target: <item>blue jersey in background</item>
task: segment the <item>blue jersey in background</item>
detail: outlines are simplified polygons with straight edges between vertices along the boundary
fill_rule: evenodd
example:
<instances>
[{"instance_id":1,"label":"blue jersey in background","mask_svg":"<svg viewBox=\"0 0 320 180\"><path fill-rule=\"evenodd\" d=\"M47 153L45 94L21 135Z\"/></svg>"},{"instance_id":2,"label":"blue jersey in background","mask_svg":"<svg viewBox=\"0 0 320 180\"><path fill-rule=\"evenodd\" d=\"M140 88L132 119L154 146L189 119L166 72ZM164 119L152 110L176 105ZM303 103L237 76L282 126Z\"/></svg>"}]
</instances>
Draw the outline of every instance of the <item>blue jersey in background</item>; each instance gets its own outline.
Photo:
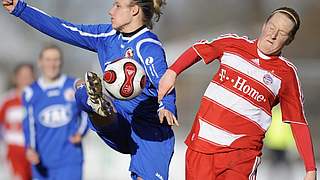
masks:
<instances>
[{"instance_id":1,"label":"blue jersey in background","mask_svg":"<svg viewBox=\"0 0 320 180\"><path fill-rule=\"evenodd\" d=\"M82 164L83 160L82 144L72 144L69 139L77 133L84 135L87 130L87 119L85 113L80 111L75 102L73 86L75 79L62 75L54 83L46 84L42 78L39 79L25 89L23 96L23 100L27 113L27 115L23 122L23 126L25 137L26 147L35 149L40 157L41 164L45 167L50 168L56 168L71 164Z\"/></svg>"}]
</instances>

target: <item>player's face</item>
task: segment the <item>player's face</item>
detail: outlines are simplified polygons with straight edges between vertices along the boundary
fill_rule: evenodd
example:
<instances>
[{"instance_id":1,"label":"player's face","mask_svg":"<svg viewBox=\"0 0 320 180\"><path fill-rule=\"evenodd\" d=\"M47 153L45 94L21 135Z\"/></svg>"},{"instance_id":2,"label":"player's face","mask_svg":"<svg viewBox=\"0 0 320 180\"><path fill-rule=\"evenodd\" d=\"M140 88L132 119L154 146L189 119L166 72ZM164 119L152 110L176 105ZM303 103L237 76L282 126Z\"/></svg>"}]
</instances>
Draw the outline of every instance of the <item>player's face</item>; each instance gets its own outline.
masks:
<instances>
[{"instance_id":1,"label":"player's face","mask_svg":"<svg viewBox=\"0 0 320 180\"><path fill-rule=\"evenodd\" d=\"M133 15L134 15L132 10L133 6L131 4L131 0L115 0L112 7L109 12L109 14L111 17L111 19L112 27L117 30L121 32L125 31L126 28L131 24L133 19Z\"/></svg>"},{"instance_id":2,"label":"player's face","mask_svg":"<svg viewBox=\"0 0 320 180\"><path fill-rule=\"evenodd\" d=\"M54 80L60 76L62 63L61 56L60 52L56 49L48 49L43 52L42 56L39 60L39 66L42 72L43 77L48 80Z\"/></svg>"},{"instance_id":3,"label":"player's face","mask_svg":"<svg viewBox=\"0 0 320 180\"><path fill-rule=\"evenodd\" d=\"M28 66L24 66L20 68L16 74L15 79L15 83L18 89L22 89L27 86L31 84L32 83L34 79L34 75L32 69Z\"/></svg>"},{"instance_id":4,"label":"player's face","mask_svg":"<svg viewBox=\"0 0 320 180\"><path fill-rule=\"evenodd\" d=\"M290 31L292 30L294 26L294 22L291 21L285 14L281 13L275 13L269 20L269 21L264 24L262 30L261 34L258 40L258 47L260 51L267 55L276 55L280 53L289 38Z\"/></svg>"}]
</instances>

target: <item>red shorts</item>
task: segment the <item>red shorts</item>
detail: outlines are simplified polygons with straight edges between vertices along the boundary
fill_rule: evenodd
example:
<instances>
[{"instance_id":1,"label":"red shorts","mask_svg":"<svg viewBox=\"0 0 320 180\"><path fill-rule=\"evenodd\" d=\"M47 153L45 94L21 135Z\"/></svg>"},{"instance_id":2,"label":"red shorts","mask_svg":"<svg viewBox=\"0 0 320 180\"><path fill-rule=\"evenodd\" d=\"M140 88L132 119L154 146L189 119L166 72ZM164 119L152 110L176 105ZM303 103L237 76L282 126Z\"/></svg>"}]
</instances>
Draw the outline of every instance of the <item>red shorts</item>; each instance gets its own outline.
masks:
<instances>
[{"instance_id":1,"label":"red shorts","mask_svg":"<svg viewBox=\"0 0 320 180\"><path fill-rule=\"evenodd\" d=\"M208 154L201 153L188 148L186 154L186 180L249 180L256 180L257 168L260 162L259 152L251 150L246 149L220 153Z\"/></svg>"},{"instance_id":2,"label":"red shorts","mask_svg":"<svg viewBox=\"0 0 320 180\"><path fill-rule=\"evenodd\" d=\"M26 158L25 153L25 148L21 146L12 145L8 145L8 151L7 158L11 166L13 175L16 177L20 177L17 179L26 180L31 180L31 167L29 163Z\"/></svg>"}]
</instances>

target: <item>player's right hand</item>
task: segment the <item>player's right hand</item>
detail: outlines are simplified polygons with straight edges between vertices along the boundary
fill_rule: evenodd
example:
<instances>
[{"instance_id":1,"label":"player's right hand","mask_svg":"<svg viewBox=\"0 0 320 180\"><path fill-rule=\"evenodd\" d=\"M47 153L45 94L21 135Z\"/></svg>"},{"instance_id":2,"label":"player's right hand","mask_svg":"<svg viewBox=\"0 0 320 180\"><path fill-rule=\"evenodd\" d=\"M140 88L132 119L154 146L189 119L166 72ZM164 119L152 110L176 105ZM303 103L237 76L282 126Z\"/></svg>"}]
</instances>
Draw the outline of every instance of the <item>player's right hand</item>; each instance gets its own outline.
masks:
<instances>
[{"instance_id":1,"label":"player's right hand","mask_svg":"<svg viewBox=\"0 0 320 180\"><path fill-rule=\"evenodd\" d=\"M304 176L304 180L316 180L317 179L316 175L316 171L308 171L305 177Z\"/></svg>"},{"instance_id":2,"label":"player's right hand","mask_svg":"<svg viewBox=\"0 0 320 180\"><path fill-rule=\"evenodd\" d=\"M34 149L30 148L28 148L26 152L26 157L29 162L34 165L36 165L40 163L39 155L38 154Z\"/></svg>"},{"instance_id":3,"label":"player's right hand","mask_svg":"<svg viewBox=\"0 0 320 180\"><path fill-rule=\"evenodd\" d=\"M2 0L2 4L5 9L10 13L13 11L18 2L18 0Z\"/></svg>"},{"instance_id":4,"label":"player's right hand","mask_svg":"<svg viewBox=\"0 0 320 180\"><path fill-rule=\"evenodd\" d=\"M173 70L169 69L167 69L167 70L161 78L159 82L158 93L158 102L160 102L163 98L164 96L168 94L173 90L177 75Z\"/></svg>"},{"instance_id":5,"label":"player's right hand","mask_svg":"<svg viewBox=\"0 0 320 180\"><path fill-rule=\"evenodd\" d=\"M81 134L77 133L75 134L69 138L69 141L73 144L77 144L81 143L82 138Z\"/></svg>"}]
</instances>

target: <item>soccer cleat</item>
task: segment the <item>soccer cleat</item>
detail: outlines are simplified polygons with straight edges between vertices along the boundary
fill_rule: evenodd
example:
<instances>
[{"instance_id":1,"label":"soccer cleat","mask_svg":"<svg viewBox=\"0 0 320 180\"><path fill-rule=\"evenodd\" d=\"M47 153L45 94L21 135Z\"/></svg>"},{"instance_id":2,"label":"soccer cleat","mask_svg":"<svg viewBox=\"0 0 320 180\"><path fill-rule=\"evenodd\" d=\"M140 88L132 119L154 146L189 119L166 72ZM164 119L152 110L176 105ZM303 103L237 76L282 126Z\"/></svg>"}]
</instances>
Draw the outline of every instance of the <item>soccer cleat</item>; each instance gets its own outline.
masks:
<instances>
[{"instance_id":1,"label":"soccer cleat","mask_svg":"<svg viewBox=\"0 0 320 180\"><path fill-rule=\"evenodd\" d=\"M87 72L85 75L85 85L87 92L88 96L88 100L87 101L88 105L92 107L93 111L94 111L101 116L105 117L109 117L114 115L114 113L115 113L111 104L109 101L107 101L103 94L102 89L102 84L101 80L96 73L92 72Z\"/></svg>"}]
</instances>

